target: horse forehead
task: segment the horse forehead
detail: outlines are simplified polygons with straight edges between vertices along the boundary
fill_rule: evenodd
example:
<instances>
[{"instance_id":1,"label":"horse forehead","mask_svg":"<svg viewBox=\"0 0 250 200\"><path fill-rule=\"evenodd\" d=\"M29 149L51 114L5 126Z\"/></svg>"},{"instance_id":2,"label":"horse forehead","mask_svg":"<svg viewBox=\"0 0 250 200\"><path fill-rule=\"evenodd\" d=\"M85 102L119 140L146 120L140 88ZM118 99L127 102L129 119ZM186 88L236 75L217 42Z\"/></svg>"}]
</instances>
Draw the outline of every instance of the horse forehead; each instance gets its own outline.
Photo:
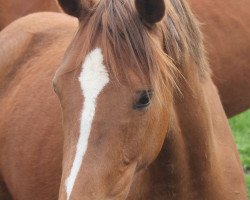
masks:
<instances>
[{"instance_id":1,"label":"horse forehead","mask_svg":"<svg viewBox=\"0 0 250 200\"><path fill-rule=\"evenodd\" d=\"M82 65L82 71L79 77L79 79L81 86L82 91L85 98L96 98L105 86L105 85L109 83L109 75L107 71L106 67L103 62L104 62L102 51L100 48L97 48L93 50L86 56L84 61Z\"/></svg>"}]
</instances>

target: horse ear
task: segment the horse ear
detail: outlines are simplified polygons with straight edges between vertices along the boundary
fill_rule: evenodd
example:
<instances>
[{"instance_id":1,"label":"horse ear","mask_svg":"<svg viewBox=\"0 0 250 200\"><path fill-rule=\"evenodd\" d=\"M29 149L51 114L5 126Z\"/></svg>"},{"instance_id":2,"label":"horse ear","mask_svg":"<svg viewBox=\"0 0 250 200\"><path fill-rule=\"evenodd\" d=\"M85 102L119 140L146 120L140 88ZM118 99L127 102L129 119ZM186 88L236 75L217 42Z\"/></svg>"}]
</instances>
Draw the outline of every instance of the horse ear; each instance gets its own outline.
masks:
<instances>
[{"instance_id":1,"label":"horse ear","mask_svg":"<svg viewBox=\"0 0 250 200\"><path fill-rule=\"evenodd\" d=\"M59 5L60 5L64 12L68 14L76 17L80 17L80 14L82 10L81 0L58 0Z\"/></svg>"},{"instance_id":2,"label":"horse ear","mask_svg":"<svg viewBox=\"0 0 250 200\"><path fill-rule=\"evenodd\" d=\"M137 10L139 14L142 18L144 20L148 23L150 24L154 24L162 20L162 19L165 15L165 4L164 0L135 0L135 5Z\"/></svg>"},{"instance_id":3,"label":"horse ear","mask_svg":"<svg viewBox=\"0 0 250 200\"><path fill-rule=\"evenodd\" d=\"M58 0L59 5L60 5L64 12L70 15L74 16L78 18L82 15L87 14L93 5L94 5L95 1L93 0Z\"/></svg>"}]
</instances>

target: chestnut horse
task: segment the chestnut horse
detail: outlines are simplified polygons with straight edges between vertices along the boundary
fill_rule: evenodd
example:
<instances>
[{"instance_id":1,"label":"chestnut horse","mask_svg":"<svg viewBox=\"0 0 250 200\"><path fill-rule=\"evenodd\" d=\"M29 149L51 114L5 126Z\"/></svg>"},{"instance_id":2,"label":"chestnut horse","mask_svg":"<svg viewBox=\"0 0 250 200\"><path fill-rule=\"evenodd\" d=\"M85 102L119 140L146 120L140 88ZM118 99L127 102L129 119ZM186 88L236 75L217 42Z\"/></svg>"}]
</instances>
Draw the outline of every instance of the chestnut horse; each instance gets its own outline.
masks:
<instances>
[{"instance_id":1,"label":"chestnut horse","mask_svg":"<svg viewBox=\"0 0 250 200\"><path fill-rule=\"evenodd\" d=\"M67 0L59 0L62 8L79 19L77 32L72 41L72 36L77 24L76 20L63 14L51 13L34 14L19 20L4 29L0 36L1 54L6 58L0 60L0 159L0 198L19 200L77 200L128 199L221 200L247 200L247 196L243 170L217 90L211 79L204 52L201 35L195 18L184 0L113 0L74 0L69 5ZM51 92L50 81L53 77L54 89L59 100ZM67 45L68 47L62 62L58 68ZM60 114L59 101L61 106L62 118Z\"/></svg>"},{"instance_id":2,"label":"chestnut horse","mask_svg":"<svg viewBox=\"0 0 250 200\"><path fill-rule=\"evenodd\" d=\"M201 0L189 0L192 9L204 25L201 27L202 31L205 35L205 44L213 73L212 77L215 84L218 88L222 103L228 117L231 117L250 108L250 58L249 54L250 48L250 16L248 11L250 7L250 1L238 0L237 3L233 0L228 0L226 3L222 0ZM0 0L0 30L10 23L12 21L22 16L33 12L44 11L54 11L59 12L61 11L55 0L33 0L29 2L22 0L15 1L13 0Z\"/></svg>"}]
</instances>

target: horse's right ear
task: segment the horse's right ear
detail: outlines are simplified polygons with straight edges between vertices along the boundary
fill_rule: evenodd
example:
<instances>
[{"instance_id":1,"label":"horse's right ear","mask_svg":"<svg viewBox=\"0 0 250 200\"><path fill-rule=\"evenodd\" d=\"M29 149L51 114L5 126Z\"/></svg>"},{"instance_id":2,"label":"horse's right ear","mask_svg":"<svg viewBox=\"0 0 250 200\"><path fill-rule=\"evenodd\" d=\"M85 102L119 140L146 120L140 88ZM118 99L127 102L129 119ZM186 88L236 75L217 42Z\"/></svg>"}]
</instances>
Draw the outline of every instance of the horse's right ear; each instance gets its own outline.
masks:
<instances>
[{"instance_id":1,"label":"horse's right ear","mask_svg":"<svg viewBox=\"0 0 250 200\"><path fill-rule=\"evenodd\" d=\"M153 24L158 22L162 20L162 19L165 15L165 1L163 0L135 0L135 5L137 10L139 14L143 20L150 24Z\"/></svg>"},{"instance_id":2,"label":"horse's right ear","mask_svg":"<svg viewBox=\"0 0 250 200\"><path fill-rule=\"evenodd\" d=\"M95 0L58 0L59 5L60 5L64 12L72 16L74 16L78 18L81 16L87 15L87 14L91 8L94 4Z\"/></svg>"}]
</instances>

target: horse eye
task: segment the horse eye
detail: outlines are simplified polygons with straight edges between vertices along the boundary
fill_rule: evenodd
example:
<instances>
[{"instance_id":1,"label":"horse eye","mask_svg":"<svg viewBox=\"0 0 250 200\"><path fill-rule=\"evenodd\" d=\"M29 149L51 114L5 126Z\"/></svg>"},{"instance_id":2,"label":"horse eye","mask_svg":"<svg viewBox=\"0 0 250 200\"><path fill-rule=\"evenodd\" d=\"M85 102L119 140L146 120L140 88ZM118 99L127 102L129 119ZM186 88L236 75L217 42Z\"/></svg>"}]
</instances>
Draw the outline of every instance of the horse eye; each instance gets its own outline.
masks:
<instances>
[{"instance_id":1,"label":"horse eye","mask_svg":"<svg viewBox=\"0 0 250 200\"><path fill-rule=\"evenodd\" d=\"M150 103L152 95L152 91L150 90L146 90L138 92L138 97L139 95L138 99L134 105L133 108L137 110L142 109L150 105Z\"/></svg>"}]
</instances>

